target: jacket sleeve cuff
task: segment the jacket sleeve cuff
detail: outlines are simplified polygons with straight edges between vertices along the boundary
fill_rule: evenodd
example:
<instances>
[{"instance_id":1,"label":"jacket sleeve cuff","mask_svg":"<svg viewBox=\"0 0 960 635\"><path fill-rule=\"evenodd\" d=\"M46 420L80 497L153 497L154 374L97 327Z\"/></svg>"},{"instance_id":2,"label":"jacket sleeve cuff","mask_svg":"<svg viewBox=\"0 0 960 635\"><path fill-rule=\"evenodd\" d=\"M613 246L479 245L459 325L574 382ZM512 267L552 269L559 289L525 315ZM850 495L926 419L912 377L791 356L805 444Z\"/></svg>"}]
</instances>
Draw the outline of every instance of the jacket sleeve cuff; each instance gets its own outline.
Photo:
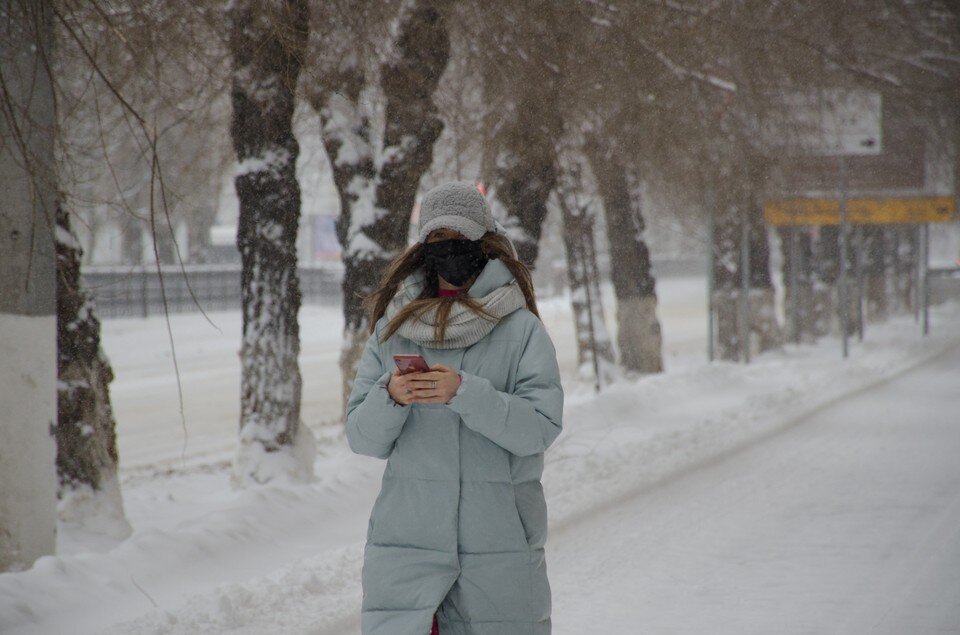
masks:
<instances>
[{"instance_id":1,"label":"jacket sleeve cuff","mask_svg":"<svg viewBox=\"0 0 960 635\"><path fill-rule=\"evenodd\" d=\"M392 440L396 438L396 434L391 432L403 426L411 408L410 404L403 405L393 400L387 388L392 372L388 371L376 380L371 388L371 392L360 407L366 410L363 417L358 421L358 428L363 435L373 440L379 441ZM373 430L366 424L371 421L377 422Z\"/></svg>"},{"instance_id":2,"label":"jacket sleeve cuff","mask_svg":"<svg viewBox=\"0 0 960 635\"><path fill-rule=\"evenodd\" d=\"M453 397L445 404L459 414L474 411L490 398L496 392L488 379L461 370L458 372L461 378L461 382Z\"/></svg>"}]
</instances>

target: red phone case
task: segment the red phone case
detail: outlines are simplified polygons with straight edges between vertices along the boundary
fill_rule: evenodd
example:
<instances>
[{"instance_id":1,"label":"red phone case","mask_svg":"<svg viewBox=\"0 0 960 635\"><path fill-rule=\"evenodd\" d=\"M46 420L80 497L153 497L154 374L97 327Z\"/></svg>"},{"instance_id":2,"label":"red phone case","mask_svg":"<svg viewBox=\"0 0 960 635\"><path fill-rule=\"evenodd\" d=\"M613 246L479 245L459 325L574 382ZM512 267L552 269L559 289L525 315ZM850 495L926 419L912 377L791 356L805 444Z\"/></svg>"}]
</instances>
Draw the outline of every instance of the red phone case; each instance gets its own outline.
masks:
<instances>
[{"instance_id":1,"label":"red phone case","mask_svg":"<svg viewBox=\"0 0 960 635\"><path fill-rule=\"evenodd\" d=\"M424 359L420 355L414 354L398 354L394 356L394 360L402 375L413 372L429 372L429 367Z\"/></svg>"}]
</instances>

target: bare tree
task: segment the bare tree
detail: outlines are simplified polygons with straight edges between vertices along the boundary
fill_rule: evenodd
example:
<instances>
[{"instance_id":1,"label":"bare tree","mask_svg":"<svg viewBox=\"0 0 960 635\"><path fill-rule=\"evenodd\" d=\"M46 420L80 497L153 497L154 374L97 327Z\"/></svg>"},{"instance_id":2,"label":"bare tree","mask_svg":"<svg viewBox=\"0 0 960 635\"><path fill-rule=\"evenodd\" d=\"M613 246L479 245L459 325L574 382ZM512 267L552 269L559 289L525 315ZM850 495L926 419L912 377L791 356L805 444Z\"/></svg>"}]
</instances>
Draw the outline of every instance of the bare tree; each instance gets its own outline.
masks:
<instances>
[{"instance_id":1,"label":"bare tree","mask_svg":"<svg viewBox=\"0 0 960 635\"><path fill-rule=\"evenodd\" d=\"M216 0L199 4L178 2L146 4L123 2L106 7L97 2L63 3L58 26L59 48L54 62L60 113L59 166L75 231L82 234L90 258L99 230L118 227L121 233L120 259L127 264L141 264L157 257L165 264L204 259L215 214L221 179L232 156L228 137L222 133L230 118L228 34L216 16L222 5ZM182 243L182 226L186 226L189 250ZM155 209L162 211L161 218L152 217Z\"/></svg>"},{"instance_id":2,"label":"bare tree","mask_svg":"<svg viewBox=\"0 0 960 635\"><path fill-rule=\"evenodd\" d=\"M299 147L292 130L295 91L309 31L307 0L235 1L230 11L233 71L231 136L239 163L234 181L241 207L237 241L242 260L241 288L243 327L241 350L241 401L240 444L233 475L234 484L263 483L282 475L299 480L313 479L313 440L300 418L301 378L298 362L300 346L298 316L301 299L297 269L296 241L301 201L295 166Z\"/></svg>"}]
</instances>

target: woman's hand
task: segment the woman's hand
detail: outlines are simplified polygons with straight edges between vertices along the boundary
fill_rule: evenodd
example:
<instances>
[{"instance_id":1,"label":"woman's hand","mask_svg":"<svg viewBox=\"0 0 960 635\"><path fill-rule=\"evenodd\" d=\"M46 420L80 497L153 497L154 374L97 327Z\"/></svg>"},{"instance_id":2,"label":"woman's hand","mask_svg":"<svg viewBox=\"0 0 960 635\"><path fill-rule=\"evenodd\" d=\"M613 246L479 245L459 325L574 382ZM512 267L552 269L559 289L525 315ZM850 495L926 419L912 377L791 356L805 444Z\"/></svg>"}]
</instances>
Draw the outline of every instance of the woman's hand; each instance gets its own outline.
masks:
<instances>
[{"instance_id":1,"label":"woman's hand","mask_svg":"<svg viewBox=\"0 0 960 635\"><path fill-rule=\"evenodd\" d=\"M389 394L394 401L402 405L409 405L412 401L412 392L413 388L410 384L410 380L416 373L401 374L399 370L395 368L388 383L387 388Z\"/></svg>"},{"instance_id":2,"label":"woman's hand","mask_svg":"<svg viewBox=\"0 0 960 635\"><path fill-rule=\"evenodd\" d=\"M399 371L395 371L388 386L388 390L395 401L405 405L409 403L446 403L453 397L459 387L461 380L459 373L451 368L441 364L430 365L430 371L410 373L403 375L399 375Z\"/></svg>"}]
</instances>

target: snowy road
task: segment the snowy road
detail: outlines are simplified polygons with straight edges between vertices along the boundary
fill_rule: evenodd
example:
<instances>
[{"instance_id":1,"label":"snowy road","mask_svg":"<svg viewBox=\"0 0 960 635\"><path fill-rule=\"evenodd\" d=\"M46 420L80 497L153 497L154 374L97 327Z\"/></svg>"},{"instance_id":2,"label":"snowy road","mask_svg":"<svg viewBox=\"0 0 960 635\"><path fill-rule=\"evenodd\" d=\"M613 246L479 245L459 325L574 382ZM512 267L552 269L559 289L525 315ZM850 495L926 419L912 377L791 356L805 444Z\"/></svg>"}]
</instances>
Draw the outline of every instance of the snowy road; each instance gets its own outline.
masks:
<instances>
[{"instance_id":1,"label":"snowy road","mask_svg":"<svg viewBox=\"0 0 960 635\"><path fill-rule=\"evenodd\" d=\"M960 348L955 348L907 374L829 406L781 432L635 496L629 500L551 533L547 546L554 607L554 632L560 635L591 633L847 633L892 634L960 633Z\"/></svg>"}]
</instances>

